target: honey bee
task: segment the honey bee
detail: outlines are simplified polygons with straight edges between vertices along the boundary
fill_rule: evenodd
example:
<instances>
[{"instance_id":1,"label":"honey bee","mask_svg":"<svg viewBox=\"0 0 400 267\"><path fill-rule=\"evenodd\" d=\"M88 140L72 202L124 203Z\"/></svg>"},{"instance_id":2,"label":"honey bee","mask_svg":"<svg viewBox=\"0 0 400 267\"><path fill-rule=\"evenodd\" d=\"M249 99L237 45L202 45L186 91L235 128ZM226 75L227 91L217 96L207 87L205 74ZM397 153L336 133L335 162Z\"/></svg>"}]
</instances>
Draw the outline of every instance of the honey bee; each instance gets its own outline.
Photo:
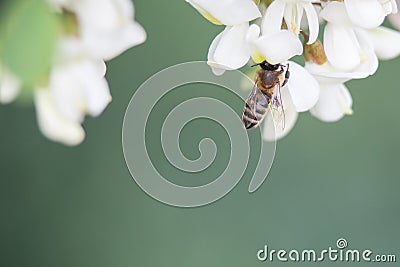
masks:
<instances>
[{"instance_id":1,"label":"honey bee","mask_svg":"<svg viewBox=\"0 0 400 267\"><path fill-rule=\"evenodd\" d=\"M285 65L281 64L271 64L266 61L251 66L259 66L262 68L257 71L254 86L246 101L245 107L243 112L242 119L245 128L248 129L258 126L264 118L269 109L273 112L272 116L276 125L281 124L284 129L284 111L282 103L281 88L286 85L290 75L289 68L289 64Z\"/></svg>"}]
</instances>

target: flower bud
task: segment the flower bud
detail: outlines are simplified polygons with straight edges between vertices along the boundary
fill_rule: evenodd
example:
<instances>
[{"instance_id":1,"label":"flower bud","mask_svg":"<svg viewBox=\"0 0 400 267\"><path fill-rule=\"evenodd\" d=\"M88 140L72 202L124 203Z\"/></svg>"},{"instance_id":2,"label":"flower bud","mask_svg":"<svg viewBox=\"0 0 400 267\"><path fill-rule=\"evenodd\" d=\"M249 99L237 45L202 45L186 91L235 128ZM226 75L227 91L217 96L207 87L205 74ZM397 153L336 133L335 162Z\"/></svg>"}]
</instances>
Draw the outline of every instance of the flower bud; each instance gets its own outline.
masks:
<instances>
[{"instance_id":1,"label":"flower bud","mask_svg":"<svg viewBox=\"0 0 400 267\"><path fill-rule=\"evenodd\" d=\"M320 40L318 38L314 43L310 44L307 44L307 40L304 41L303 48L303 55L305 59L306 62L313 62L319 65L321 65L327 62L327 58L322 44Z\"/></svg>"}]
</instances>

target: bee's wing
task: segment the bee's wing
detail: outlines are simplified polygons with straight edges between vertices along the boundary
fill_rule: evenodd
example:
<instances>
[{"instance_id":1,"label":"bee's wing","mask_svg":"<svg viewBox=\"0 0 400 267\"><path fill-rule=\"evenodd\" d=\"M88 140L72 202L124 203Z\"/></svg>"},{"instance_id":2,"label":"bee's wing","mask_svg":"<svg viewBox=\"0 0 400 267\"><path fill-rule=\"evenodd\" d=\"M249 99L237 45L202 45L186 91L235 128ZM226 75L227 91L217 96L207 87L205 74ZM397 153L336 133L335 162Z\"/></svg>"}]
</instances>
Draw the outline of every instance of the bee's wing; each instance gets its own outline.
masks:
<instances>
[{"instance_id":1,"label":"bee's wing","mask_svg":"<svg viewBox=\"0 0 400 267\"><path fill-rule=\"evenodd\" d=\"M282 101L281 88L279 83L277 83L274 87L274 91L272 97L270 107L271 115L273 119L276 128L278 129L278 128L283 130L285 127L285 114L283 105Z\"/></svg>"},{"instance_id":2,"label":"bee's wing","mask_svg":"<svg viewBox=\"0 0 400 267\"><path fill-rule=\"evenodd\" d=\"M267 95L265 95L255 84L252 90L246 101L245 108L243 112L243 121L246 128L247 129L257 126L263 119L267 110L270 100Z\"/></svg>"}]
</instances>

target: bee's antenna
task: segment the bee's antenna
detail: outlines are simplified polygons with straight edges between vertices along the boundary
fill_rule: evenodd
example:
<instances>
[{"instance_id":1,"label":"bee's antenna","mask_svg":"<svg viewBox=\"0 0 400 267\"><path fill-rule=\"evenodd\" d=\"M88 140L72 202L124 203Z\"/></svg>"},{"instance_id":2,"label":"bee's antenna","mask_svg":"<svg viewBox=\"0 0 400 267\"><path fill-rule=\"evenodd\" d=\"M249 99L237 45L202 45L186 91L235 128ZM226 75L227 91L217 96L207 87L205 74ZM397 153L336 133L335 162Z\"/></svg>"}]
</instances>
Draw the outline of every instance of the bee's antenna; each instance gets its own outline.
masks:
<instances>
[{"instance_id":1,"label":"bee's antenna","mask_svg":"<svg viewBox=\"0 0 400 267\"><path fill-rule=\"evenodd\" d=\"M259 63L257 64L251 65L251 67L259 66L261 64Z\"/></svg>"}]
</instances>

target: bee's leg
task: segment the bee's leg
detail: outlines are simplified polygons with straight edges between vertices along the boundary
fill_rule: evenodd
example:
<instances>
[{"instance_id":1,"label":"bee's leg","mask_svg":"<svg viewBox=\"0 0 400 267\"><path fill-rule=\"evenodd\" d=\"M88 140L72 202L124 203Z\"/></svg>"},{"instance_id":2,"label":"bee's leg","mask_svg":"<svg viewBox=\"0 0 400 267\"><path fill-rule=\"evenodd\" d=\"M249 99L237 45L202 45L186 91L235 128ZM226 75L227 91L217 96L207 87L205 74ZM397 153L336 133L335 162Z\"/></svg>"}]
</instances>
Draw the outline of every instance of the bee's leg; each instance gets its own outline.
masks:
<instances>
[{"instance_id":1,"label":"bee's leg","mask_svg":"<svg viewBox=\"0 0 400 267\"><path fill-rule=\"evenodd\" d=\"M280 68L278 72L280 73L278 74L282 74L284 71L284 67L281 63L279 66Z\"/></svg>"},{"instance_id":2,"label":"bee's leg","mask_svg":"<svg viewBox=\"0 0 400 267\"><path fill-rule=\"evenodd\" d=\"M286 70L284 82L283 81L282 87L286 85L290 76L289 67L289 62L286 66Z\"/></svg>"}]
</instances>

